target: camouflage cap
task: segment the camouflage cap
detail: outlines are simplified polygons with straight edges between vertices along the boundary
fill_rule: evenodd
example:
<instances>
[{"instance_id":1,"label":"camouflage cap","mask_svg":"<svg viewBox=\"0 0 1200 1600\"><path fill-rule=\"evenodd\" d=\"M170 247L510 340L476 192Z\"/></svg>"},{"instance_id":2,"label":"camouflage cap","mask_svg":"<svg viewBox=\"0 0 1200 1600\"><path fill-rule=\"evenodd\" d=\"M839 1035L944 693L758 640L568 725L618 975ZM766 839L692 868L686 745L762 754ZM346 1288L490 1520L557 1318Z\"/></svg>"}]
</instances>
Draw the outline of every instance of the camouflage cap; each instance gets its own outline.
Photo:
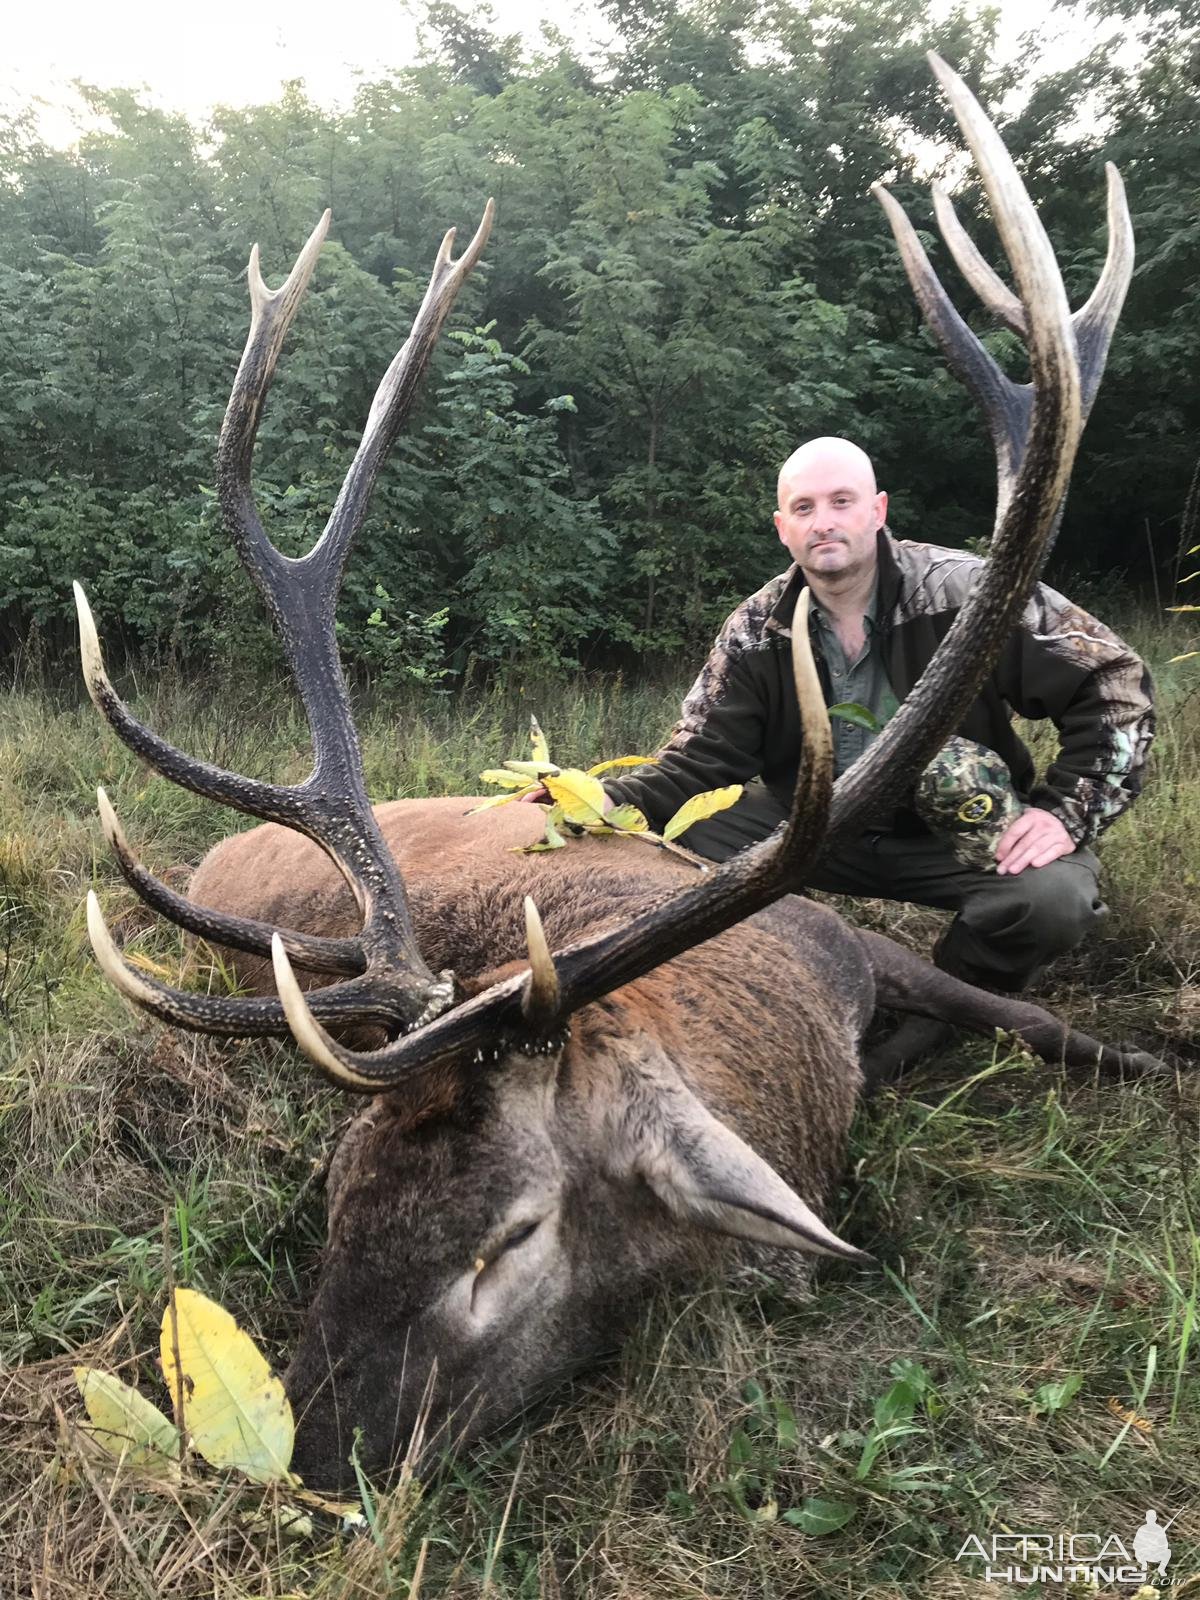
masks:
<instances>
[{"instance_id":1,"label":"camouflage cap","mask_svg":"<svg viewBox=\"0 0 1200 1600\"><path fill-rule=\"evenodd\" d=\"M950 738L918 778L914 791L915 810L934 834L947 840L962 864L995 871L995 848L1005 829L1025 809L1014 789L1009 768L999 755L980 743L955 735Z\"/></svg>"}]
</instances>

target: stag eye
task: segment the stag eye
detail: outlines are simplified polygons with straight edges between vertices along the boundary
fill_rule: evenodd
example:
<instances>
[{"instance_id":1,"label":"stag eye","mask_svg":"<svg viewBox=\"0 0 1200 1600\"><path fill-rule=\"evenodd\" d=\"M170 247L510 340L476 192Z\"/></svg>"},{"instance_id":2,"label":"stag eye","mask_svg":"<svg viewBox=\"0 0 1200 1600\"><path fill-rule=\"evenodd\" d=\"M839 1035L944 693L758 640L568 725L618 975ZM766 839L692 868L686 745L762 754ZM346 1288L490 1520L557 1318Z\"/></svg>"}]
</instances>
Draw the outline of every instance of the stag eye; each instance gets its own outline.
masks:
<instances>
[{"instance_id":1,"label":"stag eye","mask_svg":"<svg viewBox=\"0 0 1200 1600\"><path fill-rule=\"evenodd\" d=\"M526 1241L536 1230L541 1225L537 1219L518 1228L504 1240L499 1249L498 1254L514 1249Z\"/></svg>"}]
</instances>

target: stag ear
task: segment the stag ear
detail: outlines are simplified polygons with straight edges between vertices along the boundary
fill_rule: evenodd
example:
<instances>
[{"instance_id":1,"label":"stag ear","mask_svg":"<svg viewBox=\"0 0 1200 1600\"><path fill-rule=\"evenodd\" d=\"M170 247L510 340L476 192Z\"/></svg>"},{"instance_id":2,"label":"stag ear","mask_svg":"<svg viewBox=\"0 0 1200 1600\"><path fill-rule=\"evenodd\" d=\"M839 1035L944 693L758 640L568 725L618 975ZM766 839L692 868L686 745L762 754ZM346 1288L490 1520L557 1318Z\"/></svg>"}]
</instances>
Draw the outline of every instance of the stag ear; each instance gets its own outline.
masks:
<instances>
[{"instance_id":1,"label":"stag ear","mask_svg":"<svg viewBox=\"0 0 1200 1600\"><path fill-rule=\"evenodd\" d=\"M647 1134L635 1162L638 1173L679 1220L736 1238L865 1262L872 1258L837 1237L764 1159L681 1085L669 1092L669 1117Z\"/></svg>"}]
</instances>

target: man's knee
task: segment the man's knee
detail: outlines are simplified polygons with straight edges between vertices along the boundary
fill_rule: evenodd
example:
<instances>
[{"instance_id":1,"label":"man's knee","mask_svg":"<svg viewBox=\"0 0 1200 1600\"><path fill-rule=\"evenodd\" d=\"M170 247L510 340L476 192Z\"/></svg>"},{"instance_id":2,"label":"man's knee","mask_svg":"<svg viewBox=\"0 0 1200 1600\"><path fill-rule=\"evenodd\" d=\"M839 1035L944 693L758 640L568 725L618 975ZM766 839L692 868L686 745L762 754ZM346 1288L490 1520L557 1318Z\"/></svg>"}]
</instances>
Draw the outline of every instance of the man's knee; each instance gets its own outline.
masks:
<instances>
[{"instance_id":1,"label":"man's knee","mask_svg":"<svg viewBox=\"0 0 1200 1600\"><path fill-rule=\"evenodd\" d=\"M1099 892L1096 859L1090 852L1082 851L1041 868L1027 868L1017 875L996 877L991 893L975 895L963 909L964 922L978 935L992 942L1016 939L1035 948L1044 962L1074 949L1107 911Z\"/></svg>"}]
</instances>

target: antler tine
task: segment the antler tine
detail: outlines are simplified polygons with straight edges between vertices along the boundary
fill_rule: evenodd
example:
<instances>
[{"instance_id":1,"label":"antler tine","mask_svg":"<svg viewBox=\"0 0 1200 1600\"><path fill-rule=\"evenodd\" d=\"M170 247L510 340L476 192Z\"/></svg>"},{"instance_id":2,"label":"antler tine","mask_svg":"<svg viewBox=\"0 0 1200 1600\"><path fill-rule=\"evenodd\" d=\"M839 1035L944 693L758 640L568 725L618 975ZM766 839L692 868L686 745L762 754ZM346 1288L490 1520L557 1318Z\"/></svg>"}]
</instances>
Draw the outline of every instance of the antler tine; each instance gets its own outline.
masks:
<instances>
[{"instance_id":1,"label":"antler tine","mask_svg":"<svg viewBox=\"0 0 1200 1600\"><path fill-rule=\"evenodd\" d=\"M957 311L935 273L926 252L902 207L882 185L876 182L871 189L887 215L906 272L923 317L953 369L975 397L985 417L996 453L999 503L1006 504L1014 481L1028 427L1031 399L1026 389L1007 378Z\"/></svg>"},{"instance_id":2,"label":"antler tine","mask_svg":"<svg viewBox=\"0 0 1200 1600\"><path fill-rule=\"evenodd\" d=\"M276 930L271 925L210 910L175 892L145 869L133 851L104 788L97 788L97 800L103 831L125 879L145 903L194 935L213 943L269 958L272 936L280 931L291 959L308 969L345 975L358 975L366 969L366 959L360 941L350 938L328 938L287 930Z\"/></svg>"},{"instance_id":3,"label":"antler tine","mask_svg":"<svg viewBox=\"0 0 1200 1600\"><path fill-rule=\"evenodd\" d=\"M1108 161L1105 166L1107 185L1108 248L1104 267L1091 296L1074 317L1083 382L1083 404L1085 417L1089 413L1102 377L1108 351L1132 277L1135 253L1133 231L1123 182L1115 165Z\"/></svg>"},{"instance_id":4,"label":"antler tine","mask_svg":"<svg viewBox=\"0 0 1200 1600\"><path fill-rule=\"evenodd\" d=\"M522 1011L527 1020L536 1025L549 1024L561 1014L561 998L557 974L540 915L532 896L525 896L524 904L527 944L530 960L530 972L522 993Z\"/></svg>"},{"instance_id":5,"label":"antler tine","mask_svg":"<svg viewBox=\"0 0 1200 1600\"><path fill-rule=\"evenodd\" d=\"M1009 329L1024 340L1027 333L1026 317L1020 301L985 260L960 222L952 202L941 183L933 183L932 190L935 213L943 238L964 277L988 309Z\"/></svg>"},{"instance_id":6,"label":"antler tine","mask_svg":"<svg viewBox=\"0 0 1200 1600\"><path fill-rule=\"evenodd\" d=\"M792 629L792 662L805 734L790 820L775 834L706 875L697 884L633 915L620 927L554 952L539 947L540 917L526 915L532 970L499 984L376 1051L352 1051L338 1044L312 1017L308 999L295 985L281 941L275 948L276 981L298 1043L331 1080L352 1092L377 1093L398 1087L421 1071L470 1058L480 1065L502 1056L506 1043L536 1051L553 1025L584 1005L633 980L800 886L824 834L832 787L832 741L825 705L811 649L804 593Z\"/></svg>"},{"instance_id":7,"label":"antler tine","mask_svg":"<svg viewBox=\"0 0 1200 1600\"><path fill-rule=\"evenodd\" d=\"M932 757L979 690L999 647L1018 617L1055 534L1084 420L1082 386L1075 334L1062 282L1048 241L1009 156L979 106L957 75L931 54L931 62L975 155L1020 292L1025 312L1032 383L1018 388L996 371L996 378L979 382L978 343L958 318L959 345L947 343L952 324L946 319L929 321L950 360L966 373L997 438L996 407L1005 408L1003 428L1014 454L1006 459L998 444L998 507L990 556L981 578L917 685L873 745L837 782L830 819L828 844L863 826L885 797L898 795ZM923 254L918 278L905 256L922 308L934 285L942 301L946 298ZM901 212L894 202L885 206L895 229ZM1020 417L1028 416L1028 426L1017 429Z\"/></svg>"},{"instance_id":8,"label":"antler tine","mask_svg":"<svg viewBox=\"0 0 1200 1600\"><path fill-rule=\"evenodd\" d=\"M1114 165L1106 162L1108 242L1105 265L1088 301L1071 316L1077 340L1082 378L1082 411L1087 418L1100 383L1109 346L1131 279L1134 261L1133 233L1122 180ZM987 308L1013 332L1025 340L1028 330L1023 305L984 259L959 221L953 204L940 184L933 184L933 199L940 231L962 273Z\"/></svg>"},{"instance_id":9,"label":"antler tine","mask_svg":"<svg viewBox=\"0 0 1200 1600\"><path fill-rule=\"evenodd\" d=\"M162 775L200 795L250 814L295 826L299 817L292 789L244 777L183 753L136 719L117 694L107 675L94 619L82 585L72 583L79 627L81 663L86 688L93 704L125 744Z\"/></svg>"},{"instance_id":10,"label":"antler tine","mask_svg":"<svg viewBox=\"0 0 1200 1600\"><path fill-rule=\"evenodd\" d=\"M206 995L173 987L138 970L123 959L106 924L95 891L88 890L87 923L89 938L99 966L114 987L141 1009L172 1025L227 1037L286 1036L290 1028L281 1003L271 999ZM390 1029L405 1026L407 1014L398 1000L367 978L356 978L313 991L312 1006L316 1015L333 1026L372 1023Z\"/></svg>"},{"instance_id":11,"label":"antler tine","mask_svg":"<svg viewBox=\"0 0 1200 1600\"><path fill-rule=\"evenodd\" d=\"M320 567L337 585L376 477L409 411L446 318L464 279L479 259L491 233L495 212L494 201L489 197L476 233L457 262L451 256L456 230L451 227L443 238L425 295L410 334L380 382L370 410L364 435L320 541L305 559Z\"/></svg>"},{"instance_id":12,"label":"antler tine","mask_svg":"<svg viewBox=\"0 0 1200 1600\"><path fill-rule=\"evenodd\" d=\"M513 976L431 1020L427 1025L376 1051L356 1051L342 1045L330 1036L318 1019L318 1003L324 990L300 991L281 940L272 948L276 983L296 1043L336 1086L358 1093L376 1094L398 1087L426 1069L472 1060L477 1064L493 1061L503 1053L503 1028L510 1023L523 1041L529 1035L523 1024L521 1002L529 974Z\"/></svg>"},{"instance_id":13,"label":"antler tine","mask_svg":"<svg viewBox=\"0 0 1200 1600\"><path fill-rule=\"evenodd\" d=\"M273 600L268 574L283 560L266 536L253 501L251 484L253 451L261 416L282 346L313 273L331 223L331 211L326 209L301 251L286 281L275 291L268 290L261 274L259 244L252 246L247 273L252 312L251 324L224 418L218 448L217 489L225 523L242 561L269 603Z\"/></svg>"}]
</instances>

